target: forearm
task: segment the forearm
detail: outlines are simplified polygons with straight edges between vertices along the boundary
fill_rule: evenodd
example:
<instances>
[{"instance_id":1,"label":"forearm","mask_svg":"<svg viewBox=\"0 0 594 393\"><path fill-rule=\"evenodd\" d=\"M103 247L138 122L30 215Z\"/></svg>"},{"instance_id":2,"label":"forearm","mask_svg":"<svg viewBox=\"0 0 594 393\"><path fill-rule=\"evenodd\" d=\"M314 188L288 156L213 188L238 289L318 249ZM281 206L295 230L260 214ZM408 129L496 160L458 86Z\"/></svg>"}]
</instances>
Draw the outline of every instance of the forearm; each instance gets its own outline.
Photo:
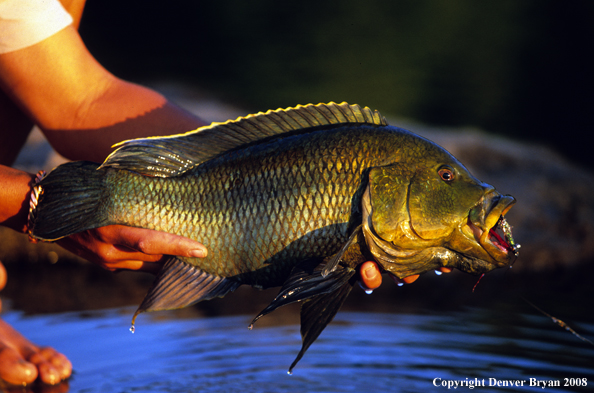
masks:
<instances>
[{"instance_id":1,"label":"forearm","mask_svg":"<svg viewBox=\"0 0 594 393\"><path fill-rule=\"evenodd\" d=\"M28 173L8 167L0 165L0 184L3 184L0 188L0 217L0 225L8 227L20 232L26 232L30 193L34 176Z\"/></svg>"},{"instance_id":2,"label":"forearm","mask_svg":"<svg viewBox=\"0 0 594 393\"><path fill-rule=\"evenodd\" d=\"M68 159L88 159L101 162L110 151L111 145L124 139L169 134L189 131L205 124L195 116L171 104L161 95L149 89L118 79L106 70L90 55L76 31L71 25L47 39L24 49L0 55L0 83L5 91L18 105L44 132L55 149Z\"/></svg>"},{"instance_id":3,"label":"forearm","mask_svg":"<svg viewBox=\"0 0 594 393\"><path fill-rule=\"evenodd\" d=\"M169 135L193 130L206 124L194 115L176 106L157 93L147 88L116 79L113 85L106 94L96 98L86 111L87 115L80 117L78 122L70 128L59 127L50 129L44 129L44 133L54 148L65 157L72 160L88 160L98 162L102 162L111 151L114 144L123 140L143 137ZM101 119L96 119L97 115L101 115ZM103 124L97 127L93 124ZM107 119L112 120L106 124Z\"/></svg>"}]
</instances>

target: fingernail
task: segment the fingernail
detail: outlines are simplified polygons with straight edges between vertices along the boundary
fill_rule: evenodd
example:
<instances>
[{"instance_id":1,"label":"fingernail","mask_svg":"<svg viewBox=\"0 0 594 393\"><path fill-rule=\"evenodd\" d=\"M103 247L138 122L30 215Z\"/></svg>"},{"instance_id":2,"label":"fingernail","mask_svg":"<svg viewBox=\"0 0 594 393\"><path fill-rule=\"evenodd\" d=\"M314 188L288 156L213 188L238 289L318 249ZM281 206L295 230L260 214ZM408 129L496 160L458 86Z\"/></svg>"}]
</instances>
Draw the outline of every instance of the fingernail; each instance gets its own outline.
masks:
<instances>
[{"instance_id":1,"label":"fingernail","mask_svg":"<svg viewBox=\"0 0 594 393\"><path fill-rule=\"evenodd\" d=\"M367 279L374 279L377 275L377 269L375 269L372 265L364 270L364 273Z\"/></svg>"},{"instance_id":2,"label":"fingernail","mask_svg":"<svg viewBox=\"0 0 594 393\"><path fill-rule=\"evenodd\" d=\"M203 258L207 256L207 250L205 249L197 249L195 250L191 250L190 252L190 256L192 257Z\"/></svg>"}]
</instances>

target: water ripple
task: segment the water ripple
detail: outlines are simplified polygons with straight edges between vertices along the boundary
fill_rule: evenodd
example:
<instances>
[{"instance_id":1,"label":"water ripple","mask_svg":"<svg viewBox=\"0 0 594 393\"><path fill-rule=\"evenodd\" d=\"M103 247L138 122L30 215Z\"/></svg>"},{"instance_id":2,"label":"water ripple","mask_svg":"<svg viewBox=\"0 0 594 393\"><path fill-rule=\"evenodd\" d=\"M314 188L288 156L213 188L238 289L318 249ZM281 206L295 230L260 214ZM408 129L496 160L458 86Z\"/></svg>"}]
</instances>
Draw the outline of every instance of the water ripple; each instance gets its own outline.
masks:
<instances>
[{"instance_id":1,"label":"water ripple","mask_svg":"<svg viewBox=\"0 0 594 393\"><path fill-rule=\"evenodd\" d=\"M520 326L502 326L485 311L470 309L464 312L423 315L342 312L313 345L290 375L285 372L300 348L299 326L256 327L248 331L249 316L183 319L167 318L167 313L139 321L135 335L128 331L132 309L126 308L99 312L28 316L11 311L3 317L35 342L56 347L70 358L76 367L69 385L69 392L243 392L351 392L384 391L395 392L444 391L448 389L432 385L435 377L443 380L490 379L509 380L587 378L594 384L594 351L560 329L544 325L542 319L517 316ZM497 392L518 391L543 391L539 388L525 386L521 388L498 387ZM581 328L590 334L594 331L594 325L580 324Z\"/></svg>"}]
</instances>

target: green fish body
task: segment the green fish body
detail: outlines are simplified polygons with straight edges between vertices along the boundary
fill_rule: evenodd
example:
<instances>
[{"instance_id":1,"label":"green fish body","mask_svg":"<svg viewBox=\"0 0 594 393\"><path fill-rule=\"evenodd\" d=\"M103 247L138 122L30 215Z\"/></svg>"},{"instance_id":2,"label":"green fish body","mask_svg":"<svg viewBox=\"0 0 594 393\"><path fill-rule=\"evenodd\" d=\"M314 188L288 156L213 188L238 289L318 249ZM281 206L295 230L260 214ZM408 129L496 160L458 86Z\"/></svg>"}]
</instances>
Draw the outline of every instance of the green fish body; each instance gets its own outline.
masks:
<instances>
[{"instance_id":1,"label":"green fish body","mask_svg":"<svg viewBox=\"0 0 594 393\"><path fill-rule=\"evenodd\" d=\"M36 239L53 240L95 227L117 224L153 229L182 235L202 242L210 250L206 258L170 258L137 312L177 308L225 294L244 284L262 288L282 286L279 296L254 320L284 304L301 301L303 346L291 369L336 313L353 286L357 264L374 258L385 270L401 278L446 266L477 274L510 264L516 252L497 232L497 223L514 202L512 197L499 195L492 187L475 179L456 159L439 146L408 131L387 125L379 113L354 105L331 103L271 111L173 136L125 141L102 165L86 162L72 162L56 168L38 185L42 191L31 233Z\"/></svg>"}]
</instances>

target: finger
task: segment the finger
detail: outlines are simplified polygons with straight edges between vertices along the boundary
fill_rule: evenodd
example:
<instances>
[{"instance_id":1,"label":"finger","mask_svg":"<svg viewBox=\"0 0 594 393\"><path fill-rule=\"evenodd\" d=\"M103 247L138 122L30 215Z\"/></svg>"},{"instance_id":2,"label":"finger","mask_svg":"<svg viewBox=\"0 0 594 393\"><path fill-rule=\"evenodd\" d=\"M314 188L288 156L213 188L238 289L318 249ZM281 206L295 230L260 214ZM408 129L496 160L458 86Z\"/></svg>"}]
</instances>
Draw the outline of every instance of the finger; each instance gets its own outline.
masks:
<instances>
[{"instance_id":1,"label":"finger","mask_svg":"<svg viewBox=\"0 0 594 393\"><path fill-rule=\"evenodd\" d=\"M194 240L181 236L169 233L142 228L115 225L108 227L98 228L97 231L107 231L102 236L110 243L128 247L149 255L164 255L162 254L190 257L205 257L208 251L204 245Z\"/></svg>"},{"instance_id":2,"label":"finger","mask_svg":"<svg viewBox=\"0 0 594 393\"><path fill-rule=\"evenodd\" d=\"M389 277L397 284L400 286L404 284L404 283L409 284L415 281L419 278L419 275L412 275L401 279L394 275L390 273L389 272Z\"/></svg>"},{"instance_id":3,"label":"finger","mask_svg":"<svg viewBox=\"0 0 594 393\"><path fill-rule=\"evenodd\" d=\"M98 258L96 254L88 253L81 253L78 255L84 258L99 265L105 269L114 272L120 270L126 270L141 271L151 273L158 273L166 259L170 258L169 256L155 255L149 255L138 252L132 252L118 251L117 249L110 252L104 252L100 255L104 257Z\"/></svg>"},{"instance_id":4,"label":"finger","mask_svg":"<svg viewBox=\"0 0 594 393\"><path fill-rule=\"evenodd\" d=\"M163 257L163 254L148 254L141 251L134 250L124 246L108 244L100 244L96 250L96 255L89 253L98 262L107 267L120 268L124 268L123 265L126 265L132 262L136 265L140 266L144 262L153 263L162 261Z\"/></svg>"},{"instance_id":5,"label":"finger","mask_svg":"<svg viewBox=\"0 0 594 393\"><path fill-rule=\"evenodd\" d=\"M148 262L155 262L161 259L164 255L149 255L126 246L115 245L101 241L87 241L88 238L79 234L75 234L68 237L61 239L57 242L60 246L73 253L92 262L96 262L102 265L106 262L109 263L122 261L130 259L144 260Z\"/></svg>"},{"instance_id":6,"label":"finger","mask_svg":"<svg viewBox=\"0 0 594 393\"><path fill-rule=\"evenodd\" d=\"M118 269L145 270L145 262L151 263L163 261L163 255L149 255L129 248L124 246L115 246L111 244L100 242L94 242L87 244L84 237L76 234L69 237L59 240L58 244L64 248L80 257L92 262L96 263L105 268L112 271Z\"/></svg>"},{"instance_id":7,"label":"finger","mask_svg":"<svg viewBox=\"0 0 594 393\"><path fill-rule=\"evenodd\" d=\"M161 269L166 259L171 258L168 256L164 256L157 262L149 262L138 260L122 260L114 262L107 264L103 263L102 266L106 269L113 272L117 272L123 270L140 271L153 274L157 274Z\"/></svg>"},{"instance_id":8,"label":"finger","mask_svg":"<svg viewBox=\"0 0 594 393\"><path fill-rule=\"evenodd\" d=\"M361 281L362 285L367 289L373 290L379 287L382 282L382 278L381 273L378 266L375 262L371 261L367 261L362 264L359 269Z\"/></svg>"},{"instance_id":9,"label":"finger","mask_svg":"<svg viewBox=\"0 0 594 393\"><path fill-rule=\"evenodd\" d=\"M440 271L443 273L451 273L453 270L453 268L445 267L440 267L439 270Z\"/></svg>"},{"instance_id":10,"label":"finger","mask_svg":"<svg viewBox=\"0 0 594 393\"><path fill-rule=\"evenodd\" d=\"M416 274L418 275L413 275L406 277L402 278L403 282L409 284L415 281L419 278L420 275Z\"/></svg>"},{"instance_id":11,"label":"finger","mask_svg":"<svg viewBox=\"0 0 594 393\"><path fill-rule=\"evenodd\" d=\"M7 274L4 266L0 260L0 290L1 290L5 287L7 280Z\"/></svg>"}]
</instances>

